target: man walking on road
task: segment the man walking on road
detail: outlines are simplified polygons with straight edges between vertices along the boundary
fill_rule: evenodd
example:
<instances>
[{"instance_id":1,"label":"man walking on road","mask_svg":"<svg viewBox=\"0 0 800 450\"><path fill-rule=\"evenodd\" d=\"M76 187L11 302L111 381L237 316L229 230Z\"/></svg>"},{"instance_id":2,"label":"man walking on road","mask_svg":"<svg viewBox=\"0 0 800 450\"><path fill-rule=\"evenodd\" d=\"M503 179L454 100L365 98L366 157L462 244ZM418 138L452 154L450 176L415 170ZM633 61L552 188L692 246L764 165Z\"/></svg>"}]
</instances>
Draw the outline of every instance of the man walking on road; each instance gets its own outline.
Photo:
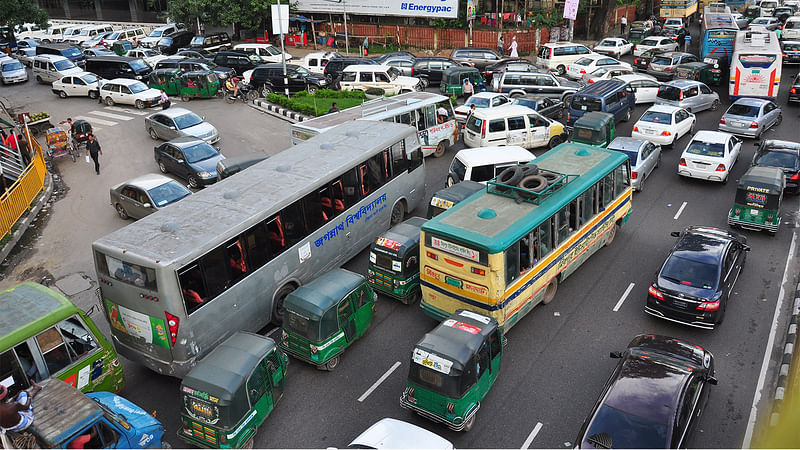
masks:
<instances>
[{"instance_id":1,"label":"man walking on road","mask_svg":"<svg viewBox=\"0 0 800 450\"><path fill-rule=\"evenodd\" d=\"M688 28L684 40L684 52L689 52L691 41L691 34L688 32Z\"/></svg>"},{"instance_id":2,"label":"man walking on road","mask_svg":"<svg viewBox=\"0 0 800 450\"><path fill-rule=\"evenodd\" d=\"M100 175L99 168L99 155L102 155L102 150L98 141L94 137L93 132L88 134L89 141L87 144L87 156L91 156L91 157L94 162L95 170L97 175Z\"/></svg>"},{"instance_id":3,"label":"man walking on road","mask_svg":"<svg viewBox=\"0 0 800 450\"><path fill-rule=\"evenodd\" d=\"M626 33L627 22L627 18L626 16L622 16L620 20L621 32L621 33L624 37L625 31Z\"/></svg>"}]
</instances>

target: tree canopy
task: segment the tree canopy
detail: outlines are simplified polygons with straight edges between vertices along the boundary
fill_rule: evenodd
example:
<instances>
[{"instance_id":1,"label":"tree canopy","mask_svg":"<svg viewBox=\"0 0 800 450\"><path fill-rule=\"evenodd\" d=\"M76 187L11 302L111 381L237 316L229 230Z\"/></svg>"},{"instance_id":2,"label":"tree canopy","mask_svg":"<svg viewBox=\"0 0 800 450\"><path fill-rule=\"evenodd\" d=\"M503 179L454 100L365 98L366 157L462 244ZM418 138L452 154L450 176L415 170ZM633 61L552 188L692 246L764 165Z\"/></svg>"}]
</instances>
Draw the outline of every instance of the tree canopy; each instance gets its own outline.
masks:
<instances>
[{"instance_id":1,"label":"tree canopy","mask_svg":"<svg viewBox=\"0 0 800 450\"><path fill-rule=\"evenodd\" d=\"M237 24L243 29L256 29L261 27L269 21L271 16L271 5L277 4L277 0L230 0L223 2L212 0L167 0L168 15L175 20L193 24L198 18L203 22L216 26L223 25ZM281 4L289 4L292 9L297 4L282 0Z\"/></svg>"},{"instance_id":2,"label":"tree canopy","mask_svg":"<svg viewBox=\"0 0 800 450\"><path fill-rule=\"evenodd\" d=\"M34 23L42 27L46 27L49 19L48 14L42 9L33 4L32 0L0 0L0 24L6 24L13 26L28 23Z\"/></svg>"}]
</instances>

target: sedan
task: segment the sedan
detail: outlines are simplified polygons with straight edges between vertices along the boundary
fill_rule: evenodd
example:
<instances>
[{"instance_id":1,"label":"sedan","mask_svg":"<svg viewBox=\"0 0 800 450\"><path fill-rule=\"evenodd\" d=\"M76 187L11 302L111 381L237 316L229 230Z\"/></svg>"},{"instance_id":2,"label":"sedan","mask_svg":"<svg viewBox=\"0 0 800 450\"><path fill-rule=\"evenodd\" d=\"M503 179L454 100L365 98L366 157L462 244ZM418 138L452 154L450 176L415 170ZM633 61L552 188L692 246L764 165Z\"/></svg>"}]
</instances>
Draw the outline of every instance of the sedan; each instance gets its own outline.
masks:
<instances>
[{"instance_id":1,"label":"sedan","mask_svg":"<svg viewBox=\"0 0 800 450\"><path fill-rule=\"evenodd\" d=\"M729 133L701 130L694 135L681 155L678 167L678 174L682 176L726 183L733 165L738 160L741 149L741 139Z\"/></svg>"},{"instance_id":2,"label":"sedan","mask_svg":"<svg viewBox=\"0 0 800 450\"><path fill-rule=\"evenodd\" d=\"M664 28L662 32L662 36L666 37L678 43L679 45L683 43L685 38L686 32L686 28Z\"/></svg>"},{"instance_id":3,"label":"sedan","mask_svg":"<svg viewBox=\"0 0 800 450\"><path fill-rule=\"evenodd\" d=\"M723 321L729 299L746 260L746 252L751 249L746 244L746 237L735 232L713 227L691 226L680 232L672 232L671 236L679 238L667 257L648 290L645 312L659 318L703 329L713 329Z\"/></svg>"},{"instance_id":4,"label":"sedan","mask_svg":"<svg viewBox=\"0 0 800 450\"><path fill-rule=\"evenodd\" d=\"M747 28L749 30L754 30L764 28L770 31L776 31L780 25L780 23L778 19L774 17L762 17L764 16L753 19Z\"/></svg>"},{"instance_id":5,"label":"sedan","mask_svg":"<svg viewBox=\"0 0 800 450\"><path fill-rule=\"evenodd\" d=\"M643 191L645 181L660 164L661 158L661 146L647 140L618 136L606 147L610 150L614 150L626 154L630 160L631 168L632 188L637 191Z\"/></svg>"},{"instance_id":6,"label":"sedan","mask_svg":"<svg viewBox=\"0 0 800 450\"><path fill-rule=\"evenodd\" d=\"M10 58L7 57L0 62L0 77L4 85L9 84L23 82L27 82L28 78L27 71L21 62L16 59Z\"/></svg>"},{"instance_id":7,"label":"sedan","mask_svg":"<svg viewBox=\"0 0 800 450\"><path fill-rule=\"evenodd\" d=\"M210 144L216 143L220 138L218 131L214 126L205 121L205 118L198 115L184 108L172 107L149 116L144 119L146 130L154 140L160 139L168 140L184 136L192 137L204 140Z\"/></svg>"},{"instance_id":8,"label":"sedan","mask_svg":"<svg viewBox=\"0 0 800 450\"><path fill-rule=\"evenodd\" d=\"M792 40L793 41L785 40L780 42L781 47L782 49L783 55L782 64L800 64L800 41Z\"/></svg>"},{"instance_id":9,"label":"sedan","mask_svg":"<svg viewBox=\"0 0 800 450\"><path fill-rule=\"evenodd\" d=\"M614 58L619 58L624 55L631 53L633 50L634 45L623 38L615 37L610 38L606 38L594 47L593 51L599 54L602 54L610 56Z\"/></svg>"},{"instance_id":10,"label":"sedan","mask_svg":"<svg viewBox=\"0 0 800 450\"><path fill-rule=\"evenodd\" d=\"M719 123L719 131L723 131L731 133L755 138L759 139L765 131L774 126L778 126L782 121L782 110L777 104L770 100L744 97L736 100L722 116Z\"/></svg>"},{"instance_id":11,"label":"sedan","mask_svg":"<svg viewBox=\"0 0 800 450\"><path fill-rule=\"evenodd\" d=\"M349 444L348 448L391 449L433 449L450 450L454 448L452 443L436 434L415 425L392 418L384 418L371 426L357 437Z\"/></svg>"},{"instance_id":12,"label":"sedan","mask_svg":"<svg viewBox=\"0 0 800 450\"><path fill-rule=\"evenodd\" d=\"M758 166L777 167L782 169L784 173L786 184L784 192L797 194L800 193L800 143L780 140L766 140L764 141L755 143L757 149L752 161L752 166Z\"/></svg>"},{"instance_id":13,"label":"sedan","mask_svg":"<svg viewBox=\"0 0 800 450\"><path fill-rule=\"evenodd\" d=\"M636 104L649 103L654 103L657 98L658 91L661 85L654 77L644 74L633 74L629 75L622 75L613 78L629 84L630 87L634 89L635 101Z\"/></svg>"},{"instance_id":14,"label":"sedan","mask_svg":"<svg viewBox=\"0 0 800 450\"><path fill-rule=\"evenodd\" d=\"M714 377L714 356L702 347L689 342L664 336L648 334L635 336L624 352L612 352L610 356L620 360L605 385L592 411L584 422L575 443L575 448L691 448L690 439L706 406L710 386L719 383Z\"/></svg>"},{"instance_id":15,"label":"sedan","mask_svg":"<svg viewBox=\"0 0 800 450\"><path fill-rule=\"evenodd\" d=\"M83 50L84 57L88 58L102 56L116 56L115 52L102 48L91 48Z\"/></svg>"},{"instance_id":16,"label":"sedan","mask_svg":"<svg viewBox=\"0 0 800 450\"><path fill-rule=\"evenodd\" d=\"M74 97L88 97L92 99L96 99L99 93L98 82L98 78L95 74L88 72L83 72L78 74L66 76L52 83L52 92L61 98Z\"/></svg>"},{"instance_id":17,"label":"sedan","mask_svg":"<svg viewBox=\"0 0 800 450\"><path fill-rule=\"evenodd\" d=\"M166 176L158 174L147 174L113 186L110 190L110 202L122 219L132 218L136 219L141 218L174 203L192 193L185 186Z\"/></svg>"},{"instance_id":18,"label":"sedan","mask_svg":"<svg viewBox=\"0 0 800 450\"><path fill-rule=\"evenodd\" d=\"M798 73L793 79L791 86L789 90L789 95L786 103L796 103L800 102L800 73Z\"/></svg>"},{"instance_id":19,"label":"sedan","mask_svg":"<svg viewBox=\"0 0 800 450\"><path fill-rule=\"evenodd\" d=\"M737 27L741 30L745 29L749 23L748 19L741 13L737 12L732 12L731 14L733 18L736 23Z\"/></svg>"},{"instance_id":20,"label":"sedan","mask_svg":"<svg viewBox=\"0 0 800 450\"><path fill-rule=\"evenodd\" d=\"M224 159L223 155L216 149L204 141L193 137L180 137L164 143L154 148L154 157L162 173L172 173L186 180L192 188L196 188L212 184L217 181L216 167L218 162Z\"/></svg>"},{"instance_id":21,"label":"sedan","mask_svg":"<svg viewBox=\"0 0 800 450\"><path fill-rule=\"evenodd\" d=\"M667 53L669 51L657 49L651 49L643 52L638 56L634 56L633 60L633 64L634 68L638 71L646 71L650 62L652 58L659 54L663 53Z\"/></svg>"},{"instance_id":22,"label":"sedan","mask_svg":"<svg viewBox=\"0 0 800 450\"><path fill-rule=\"evenodd\" d=\"M561 121L563 117L565 109L565 105L562 101L533 94L528 94L514 99L513 104L525 106L536 111L541 115L557 121Z\"/></svg>"},{"instance_id":23,"label":"sedan","mask_svg":"<svg viewBox=\"0 0 800 450\"><path fill-rule=\"evenodd\" d=\"M477 109L497 107L512 103L511 101L505 94L486 92L482 92L472 95L466 102L466 103L455 108L455 116L458 123L464 124L471 108L471 105L475 105Z\"/></svg>"},{"instance_id":24,"label":"sedan","mask_svg":"<svg viewBox=\"0 0 800 450\"><path fill-rule=\"evenodd\" d=\"M680 46L679 44L668 37L662 36L652 36L643 40L634 47L633 54L635 56L640 56L645 52L649 50L655 49L663 51L678 51Z\"/></svg>"},{"instance_id":25,"label":"sedan","mask_svg":"<svg viewBox=\"0 0 800 450\"><path fill-rule=\"evenodd\" d=\"M613 58L602 55L589 55L578 59L572 63L568 64L567 69L566 76L571 79L576 80L580 79L585 73L593 71L600 67L611 68L623 68L632 70L631 65Z\"/></svg>"},{"instance_id":26,"label":"sedan","mask_svg":"<svg viewBox=\"0 0 800 450\"><path fill-rule=\"evenodd\" d=\"M625 75L630 75L634 74L633 70L624 68L610 68L602 67L594 70L593 72L584 74L581 80L589 85L602 80L608 80L614 77Z\"/></svg>"},{"instance_id":27,"label":"sedan","mask_svg":"<svg viewBox=\"0 0 800 450\"><path fill-rule=\"evenodd\" d=\"M695 115L682 108L664 105L653 105L648 109L634 125L632 130L631 137L635 138L648 140L657 144L672 147L676 141L685 135L691 135L694 131L696 120Z\"/></svg>"}]
</instances>

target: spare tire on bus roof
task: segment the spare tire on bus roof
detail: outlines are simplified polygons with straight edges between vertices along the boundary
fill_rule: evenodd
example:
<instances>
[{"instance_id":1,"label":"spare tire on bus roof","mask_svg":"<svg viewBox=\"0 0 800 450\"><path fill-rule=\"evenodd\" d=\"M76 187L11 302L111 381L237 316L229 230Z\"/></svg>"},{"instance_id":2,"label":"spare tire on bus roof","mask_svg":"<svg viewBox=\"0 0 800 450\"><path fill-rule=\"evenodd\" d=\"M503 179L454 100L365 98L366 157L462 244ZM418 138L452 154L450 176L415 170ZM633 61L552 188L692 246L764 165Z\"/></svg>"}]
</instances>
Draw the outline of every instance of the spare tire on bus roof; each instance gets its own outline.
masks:
<instances>
[{"instance_id":1,"label":"spare tire on bus roof","mask_svg":"<svg viewBox=\"0 0 800 450\"><path fill-rule=\"evenodd\" d=\"M540 175L528 175L520 180L518 187L522 188L522 189L534 192L539 192L543 191L547 188L548 184L547 180L544 176Z\"/></svg>"},{"instance_id":2,"label":"spare tire on bus roof","mask_svg":"<svg viewBox=\"0 0 800 450\"><path fill-rule=\"evenodd\" d=\"M530 175L534 175L538 174L539 170L538 166L534 164L529 165L527 164L520 164L519 167L521 167L523 172L523 178L526 176Z\"/></svg>"},{"instance_id":3,"label":"spare tire on bus roof","mask_svg":"<svg viewBox=\"0 0 800 450\"><path fill-rule=\"evenodd\" d=\"M561 176L562 175L556 173L544 170L540 170L538 174L546 179L548 185L553 183L558 180Z\"/></svg>"},{"instance_id":4,"label":"spare tire on bus roof","mask_svg":"<svg viewBox=\"0 0 800 450\"><path fill-rule=\"evenodd\" d=\"M523 171L522 167L518 166L512 166L505 169L497 176L496 181L498 183L510 186L516 186L520 181L523 177Z\"/></svg>"}]
</instances>

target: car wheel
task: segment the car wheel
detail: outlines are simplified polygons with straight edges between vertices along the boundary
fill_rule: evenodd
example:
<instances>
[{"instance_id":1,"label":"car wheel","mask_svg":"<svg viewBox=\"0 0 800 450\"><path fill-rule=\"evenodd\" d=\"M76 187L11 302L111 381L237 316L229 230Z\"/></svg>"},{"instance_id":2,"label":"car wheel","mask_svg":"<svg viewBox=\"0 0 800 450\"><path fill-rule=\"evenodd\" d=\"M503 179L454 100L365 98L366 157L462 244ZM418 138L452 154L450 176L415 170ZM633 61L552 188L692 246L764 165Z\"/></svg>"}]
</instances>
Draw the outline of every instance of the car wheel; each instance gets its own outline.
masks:
<instances>
[{"instance_id":1,"label":"car wheel","mask_svg":"<svg viewBox=\"0 0 800 450\"><path fill-rule=\"evenodd\" d=\"M696 122L695 120L694 122L692 122L689 132L689 135L692 136L694 135Z\"/></svg>"},{"instance_id":2,"label":"car wheel","mask_svg":"<svg viewBox=\"0 0 800 450\"><path fill-rule=\"evenodd\" d=\"M115 206L117 213L121 219L125 220L129 218L129 216L122 205L121 205L117 203Z\"/></svg>"},{"instance_id":3,"label":"car wheel","mask_svg":"<svg viewBox=\"0 0 800 450\"><path fill-rule=\"evenodd\" d=\"M44 82L42 78L40 78L42 77L38 75L37 74L36 79L38 83L42 83Z\"/></svg>"},{"instance_id":4,"label":"car wheel","mask_svg":"<svg viewBox=\"0 0 800 450\"><path fill-rule=\"evenodd\" d=\"M189 176L187 181L188 181L190 187L197 189L200 186L195 176Z\"/></svg>"},{"instance_id":5,"label":"car wheel","mask_svg":"<svg viewBox=\"0 0 800 450\"><path fill-rule=\"evenodd\" d=\"M93 100L96 99L99 95L100 94L96 91L89 91L88 93L88 97Z\"/></svg>"},{"instance_id":6,"label":"car wheel","mask_svg":"<svg viewBox=\"0 0 800 450\"><path fill-rule=\"evenodd\" d=\"M405 213L405 209L404 205L402 201L398 201L394 206L391 213L390 224L392 226L399 224L403 220Z\"/></svg>"},{"instance_id":7,"label":"car wheel","mask_svg":"<svg viewBox=\"0 0 800 450\"><path fill-rule=\"evenodd\" d=\"M774 124L775 127L779 126L782 122L782 114L779 114Z\"/></svg>"},{"instance_id":8,"label":"car wheel","mask_svg":"<svg viewBox=\"0 0 800 450\"><path fill-rule=\"evenodd\" d=\"M446 187L450 187L454 185L455 183L454 179L450 176L448 176L446 182Z\"/></svg>"},{"instance_id":9,"label":"car wheel","mask_svg":"<svg viewBox=\"0 0 800 450\"><path fill-rule=\"evenodd\" d=\"M436 149L433 154L434 157L438 158L444 155L446 151L445 143L444 141L440 141Z\"/></svg>"},{"instance_id":10,"label":"car wheel","mask_svg":"<svg viewBox=\"0 0 800 450\"><path fill-rule=\"evenodd\" d=\"M419 79L420 80L423 86L423 89L426 89L429 85L429 81L427 78L423 77Z\"/></svg>"},{"instance_id":11,"label":"car wheel","mask_svg":"<svg viewBox=\"0 0 800 450\"><path fill-rule=\"evenodd\" d=\"M715 111L719 108L720 104L720 101L718 100L714 100L711 105L710 109L711 111Z\"/></svg>"},{"instance_id":12,"label":"car wheel","mask_svg":"<svg viewBox=\"0 0 800 450\"><path fill-rule=\"evenodd\" d=\"M560 135L557 135L552 137L548 143L548 148L551 149L557 146L562 143L562 139Z\"/></svg>"},{"instance_id":13,"label":"car wheel","mask_svg":"<svg viewBox=\"0 0 800 450\"><path fill-rule=\"evenodd\" d=\"M324 367L328 371L333 371L338 367L340 360L340 355L336 355L327 362Z\"/></svg>"},{"instance_id":14,"label":"car wheel","mask_svg":"<svg viewBox=\"0 0 800 450\"><path fill-rule=\"evenodd\" d=\"M105 102L106 105L109 106L113 106L114 104L114 100L109 96L110 97L106 97Z\"/></svg>"},{"instance_id":15,"label":"car wheel","mask_svg":"<svg viewBox=\"0 0 800 450\"><path fill-rule=\"evenodd\" d=\"M644 189L646 178L646 177L643 172L642 175L642 177L639 183L639 187L637 190L641 193Z\"/></svg>"},{"instance_id":16,"label":"car wheel","mask_svg":"<svg viewBox=\"0 0 800 450\"><path fill-rule=\"evenodd\" d=\"M145 105L143 101L141 100L136 100L135 103L135 107L138 109L144 109Z\"/></svg>"},{"instance_id":17,"label":"car wheel","mask_svg":"<svg viewBox=\"0 0 800 450\"><path fill-rule=\"evenodd\" d=\"M149 134L152 139L154 140L158 140L159 138L159 137L153 128L150 128L149 130Z\"/></svg>"},{"instance_id":18,"label":"car wheel","mask_svg":"<svg viewBox=\"0 0 800 450\"><path fill-rule=\"evenodd\" d=\"M542 301L543 304L549 304L554 298L558 288L558 281L557 277L553 277L547 285L545 290L544 297Z\"/></svg>"},{"instance_id":19,"label":"car wheel","mask_svg":"<svg viewBox=\"0 0 800 450\"><path fill-rule=\"evenodd\" d=\"M626 112L625 116L623 120L624 122L628 122L630 120L632 113L632 109L628 108Z\"/></svg>"},{"instance_id":20,"label":"car wheel","mask_svg":"<svg viewBox=\"0 0 800 450\"><path fill-rule=\"evenodd\" d=\"M566 67L564 65L560 65L558 66L557 67L557 71L559 75L563 77L565 75L566 71Z\"/></svg>"},{"instance_id":21,"label":"car wheel","mask_svg":"<svg viewBox=\"0 0 800 450\"><path fill-rule=\"evenodd\" d=\"M562 99L563 104L562 115L563 116L570 103L573 96L573 94L566 94Z\"/></svg>"},{"instance_id":22,"label":"car wheel","mask_svg":"<svg viewBox=\"0 0 800 450\"><path fill-rule=\"evenodd\" d=\"M64 91L59 91L59 94L58 94L60 98L64 99L68 97L67 93Z\"/></svg>"},{"instance_id":23,"label":"car wheel","mask_svg":"<svg viewBox=\"0 0 800 450\"><path fill-rule=\"evenodd\" d=\"M160 171L165 174L169 172L168 171L163 161L159 161L158 163Z\"/></svg>"},{"instance_id":24,"label":"car wheel","mask_svg":"<svg viewBox=\"0 0 800 450\"><path fill-rule=\"evenodd\" d=\"M266 98L269 94L273 93L273 90L268 86L264 85L261 90L261 95Z\"/></svg>"}]
</instances>

